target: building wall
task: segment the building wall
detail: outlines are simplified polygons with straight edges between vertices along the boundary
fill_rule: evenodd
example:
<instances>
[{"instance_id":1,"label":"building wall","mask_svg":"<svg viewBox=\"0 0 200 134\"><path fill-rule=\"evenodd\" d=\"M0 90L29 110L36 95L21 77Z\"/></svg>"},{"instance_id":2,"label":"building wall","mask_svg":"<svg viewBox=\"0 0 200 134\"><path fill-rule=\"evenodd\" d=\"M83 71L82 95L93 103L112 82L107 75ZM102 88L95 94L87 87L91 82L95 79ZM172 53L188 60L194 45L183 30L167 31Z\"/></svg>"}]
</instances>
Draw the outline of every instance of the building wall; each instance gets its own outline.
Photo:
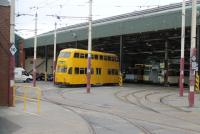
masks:
<instances>
[{"instance_id":1,"label":"building wall","mask_svg":"<svg viewBox=\"0 0 200 134\"><path fill-rule=\"evenodd\" d=\"M9 96L9 53L10 55L9 51L10 43L9 45L10 35L10 7L6 6L1 6L0 4L0 105L3 106L8 106L9 101L8 98L9 100L8 94Z\"/></svg>"},{"instance_id":2,"label":"building wall","mask_svg":"<svg viewBox=\"0 0 200 134\"><path fill-rule=\"evenodd\" d=\"M15 35L15 47L17 48L17 52L15 54L15 66L18 67L23 67L24 69L25 65L25 53L24 46L24 42L23 38L16 34Z\"/></svg>"},{"instance_id":3,"label":"building wall","mask_svg":"<svg viewBox=\"0 0 200 134\"><path fill-rule=\"evenodd\" d=\"M46 62L45 58L40 58L38 57L36 61L36 73L40 74L41 73L45 73L46 69ZM33 58L29 57L31 58L27 58L25 61L25 68L27 72L32 73L33 67ZM47 65L47 74L52 74L53 59L51 57L49 60L48 58Z\"/></svg>"}]
</instances>

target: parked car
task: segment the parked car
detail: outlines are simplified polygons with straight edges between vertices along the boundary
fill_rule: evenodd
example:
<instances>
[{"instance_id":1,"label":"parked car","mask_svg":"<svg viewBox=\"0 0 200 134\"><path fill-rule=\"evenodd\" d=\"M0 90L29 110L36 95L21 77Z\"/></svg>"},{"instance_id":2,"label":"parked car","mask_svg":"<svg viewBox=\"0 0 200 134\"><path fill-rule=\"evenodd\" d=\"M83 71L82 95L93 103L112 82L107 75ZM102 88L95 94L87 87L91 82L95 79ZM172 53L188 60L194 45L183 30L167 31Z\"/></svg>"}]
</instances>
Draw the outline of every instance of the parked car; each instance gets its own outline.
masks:
<instances>
[{"instance_id":1,"label":"parked car","mask_svg":"<svg viewBox=\"0 0 200 134\"><path fill-rule=\"evenodd\" d=\"M26 70L21 67L17 67L16 69L15 67L14 74L14 80L17 82L29 82L33 80L32 75L31 75L25 71Z\"/></svg>"},{"instance_id":2,"label":"parked car","mask_svg":"<svg viewBox=\"0 0 200 134\"><path fill-rule=\"evenodd\" d=\"M45 79L45 74L43 73L39 73L41 74L37 73L36 76L36 80L40 81L44 81Z\"/></svg>"},{"instance_id":3,"label":"parked car","mask_svg":"<svg viewBox=\"0 0 200 134\"><path fill-rule=\"evenodd\" d=\"M53 81L53 74L48 74L47 79L49 81Z\"/></svg>"}]
</instances>

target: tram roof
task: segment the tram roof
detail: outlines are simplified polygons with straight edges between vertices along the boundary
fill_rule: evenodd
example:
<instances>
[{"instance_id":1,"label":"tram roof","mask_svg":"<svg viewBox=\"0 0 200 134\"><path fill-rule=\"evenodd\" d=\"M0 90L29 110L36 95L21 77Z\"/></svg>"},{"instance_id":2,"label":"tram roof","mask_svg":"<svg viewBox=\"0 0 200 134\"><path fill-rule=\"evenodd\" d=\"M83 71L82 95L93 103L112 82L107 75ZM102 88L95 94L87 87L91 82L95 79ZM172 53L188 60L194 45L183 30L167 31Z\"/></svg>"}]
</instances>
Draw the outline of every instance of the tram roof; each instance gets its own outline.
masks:
<instances>
[{"instance_id":1,"label":"tram roof","mask_svg":"<svg viewBox=\"0 0 200 134\"><path fill-rule=\"evenodd\" d=\"M93 33L92 35L93 39L98 38L102 38L106 37L122 35L138 33L154 31L170 29L176 29L181 27L181 12L182 4L180 3L174 3L176 4L172 4L144 10L129 13L115 16L97 20L93 21ZM77 24L58 29L57 32L57 44L58 44L75 41L76 40L80 41L83 40L87 40L88 36L88 23L79 23L81 24ZM45 33L38 36L38 46L53 45L54 36L54 32L50 30L50 32ZM189 2L186 2L186 26L190 26L191 24L191 1L187 1ZM33 47L34 43L34 37L26 39L25 40L25 48L28 48ZM197 9L200 10L200 0L197 0ZM200 22L200 19L197 19L197 23L199 26ZM75 33L76 34L76 38L72 35Z\"/></svg>"},{"instance_id":2,"label":"tram roof","mask_svg":"<svg viewBox=\"0 0 200 134\"><path fill-rule=\"evenodd\" d=\"M67 51L74 52L87 53L88 53L88 51L84 49L68 48L64 49L62 49L61 52L69 52ZM107 53L96 51L92 51L92 53L104 55L115 56L117 55L111 53Z\"/></svg>"}]
</instances>

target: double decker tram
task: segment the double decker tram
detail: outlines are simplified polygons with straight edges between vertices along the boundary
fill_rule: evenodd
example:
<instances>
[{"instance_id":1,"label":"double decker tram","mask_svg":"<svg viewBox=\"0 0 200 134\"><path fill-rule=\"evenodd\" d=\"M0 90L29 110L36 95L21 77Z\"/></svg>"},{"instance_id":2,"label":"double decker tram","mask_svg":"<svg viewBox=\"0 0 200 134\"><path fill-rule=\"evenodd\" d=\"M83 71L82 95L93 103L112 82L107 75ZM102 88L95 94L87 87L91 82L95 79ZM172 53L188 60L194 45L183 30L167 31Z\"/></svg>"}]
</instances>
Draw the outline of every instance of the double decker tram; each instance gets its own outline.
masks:
<instances>
[{"instance_id":1,"label":"double decker tram","mask_svg":"<svg viewBox=\"0 0 200 134\"><path fill-rule=\"evenodd\" d=\"M81 49L67 48L69 49L64 49L60 51L57 61L55 76L55 84L70 85L75 85L86 84L87 82L87 65L88 51L86 50ZM112 84L118 84L119 82L120 75L119 66L119 62L118 57L114 54L101 52L93 51L91 53L91 84L95 85Z\"/></svg>"}]
</instances>

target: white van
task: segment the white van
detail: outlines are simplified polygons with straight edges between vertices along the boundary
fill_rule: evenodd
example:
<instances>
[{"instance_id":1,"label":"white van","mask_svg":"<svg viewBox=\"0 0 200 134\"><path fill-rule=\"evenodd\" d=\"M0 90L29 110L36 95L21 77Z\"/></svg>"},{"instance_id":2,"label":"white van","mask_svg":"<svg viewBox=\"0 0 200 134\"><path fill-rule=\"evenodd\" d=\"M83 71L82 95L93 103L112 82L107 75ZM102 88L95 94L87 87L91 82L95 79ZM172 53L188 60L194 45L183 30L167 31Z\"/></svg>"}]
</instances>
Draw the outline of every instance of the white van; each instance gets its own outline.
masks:
<instances>
[{"instance_id":1,"label":"white van","mask_svg":"<svg viewBox=\"0 0 200 134\"><path fill-rule=\"evenodd\" d=\"M29 82L33 79L31 75L24 70L24 69L20 67L16 67L18 68L15 68L14 73L15 82Z\"/></svg>"}]
</instances>

